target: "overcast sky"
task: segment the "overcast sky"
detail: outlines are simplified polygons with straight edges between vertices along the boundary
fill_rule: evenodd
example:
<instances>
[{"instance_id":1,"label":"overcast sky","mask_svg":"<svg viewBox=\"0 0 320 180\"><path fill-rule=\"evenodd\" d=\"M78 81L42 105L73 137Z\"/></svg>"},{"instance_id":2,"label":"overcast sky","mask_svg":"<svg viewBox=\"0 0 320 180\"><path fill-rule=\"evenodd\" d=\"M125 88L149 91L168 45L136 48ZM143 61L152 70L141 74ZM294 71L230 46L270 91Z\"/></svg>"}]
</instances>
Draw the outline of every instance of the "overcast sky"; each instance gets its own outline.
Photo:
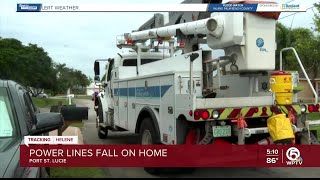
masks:
<instances>
[{"instance_id":1,"label":"overcast sky","mask_svg":"<svg viewBox=\"0 0 320 180\"><path fill-rule=\"evenodd\" d=\"M56 62L62 63L66 63L68 67L72 67L81 70L88 76L93 77L93 61L96 59L113 57L115 53L121 51L115 47L116 36L136 29L146 21L151 18L154 13L148 12L113 13L103 12L79 12L63 13L59 12L53 13L20 13L16 12L16 3L80 3L105 4L109 3L116 4L179 4L182 0L124 0L63 0L40 0L36 1L28 0L0 0L0 36L4 38L15 38L21 41L25 44L32 43L37 44L42 47L48 52L50 57ZM313 27L313 14L317 13L315 7L305 12L300 13L278 20L288 26L297 27ZM307 8L312 7L314 2L319 2L319 0L294 0L289 3L302 4ZM282 13L280 17L284 17L293 13ZM281 0L277 3L285 3L291 0Z\"/></svg>"}]
</instances>

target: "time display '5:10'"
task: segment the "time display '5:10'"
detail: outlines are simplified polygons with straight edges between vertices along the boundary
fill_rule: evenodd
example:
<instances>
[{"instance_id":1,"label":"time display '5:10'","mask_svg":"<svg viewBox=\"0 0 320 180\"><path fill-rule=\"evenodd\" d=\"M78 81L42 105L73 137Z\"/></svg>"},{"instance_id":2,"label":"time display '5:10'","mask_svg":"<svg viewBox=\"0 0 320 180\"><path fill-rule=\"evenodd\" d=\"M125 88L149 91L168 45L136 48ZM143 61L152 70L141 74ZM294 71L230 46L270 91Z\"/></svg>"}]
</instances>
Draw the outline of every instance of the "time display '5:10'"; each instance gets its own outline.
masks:
<instances>
[{"instance_id":1,"label":"time display '5:10'","mask_svg":"<svg viewBox=\"0 0 320 180\"><path fill-rule=\"evenodd\" d=\"M279 152L278 149L267 149L267 155L278 155Z\"/></svg>"}]
</instances>

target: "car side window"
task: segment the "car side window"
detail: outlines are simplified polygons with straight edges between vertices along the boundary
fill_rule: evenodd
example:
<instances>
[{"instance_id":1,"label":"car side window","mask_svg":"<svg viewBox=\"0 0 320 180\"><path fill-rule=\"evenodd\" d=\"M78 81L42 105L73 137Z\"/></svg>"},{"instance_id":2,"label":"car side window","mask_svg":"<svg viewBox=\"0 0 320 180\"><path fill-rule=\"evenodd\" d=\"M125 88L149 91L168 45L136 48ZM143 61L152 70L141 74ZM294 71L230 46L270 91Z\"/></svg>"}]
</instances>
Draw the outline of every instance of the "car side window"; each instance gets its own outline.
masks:
<instances>
[{"instance_id":1,"label":"car side window","mask_svg":"<svg viewBox=\"0 0 320 180\"><path fill-rule=\"evenodd\" d=\"M10 94L7 88L1 87L0 88L0 154L9 148L16 139L18 134L17 121L16 117L14 114L15 109L13 103L12 99L10 98ZM6 166L3 167L6 168ZM4 168L2 167L0 167L0 168Z\"/></svg>"},{"instance_id":2,"label":"car side window","mask_svg":"<svg viewBox=\"0 0 320 180\"><path fill-rule=\"evenodd\" d=\"M114 59L110 60L110 62L108 72L107 81L108 83L111 79L111 75L114 64Z\"/></svg>"},{"instance_id":3,"label":"car side window","mask_svg":"<svg viewBox=\"0 0 320 180\"><path fill-rule=\"evenodd\" d=\"M24 112L24 115L25 117L28 130L31 130L33 126L34 124L35 126L34 117L34 111L30 102L27 97L28 97L27 92L21 87L19 87L18 96L19 96L20 102Z\"/></svg>"},{"instance_id":4,"label":"car side window","mask_svg":"<svg viewBox=\"0 0 320 180\"><path fill-rule=\"evenodd\" d=\"M137 66L137 59L127 59L123 61L123 66Z\"/></svg>"},{"instance_id":5,"label":"car side window","mask_svg":"<svg viewBox=\"0 0 320 180\"><path fill-rule=\"evenodd\" d=\"M37 111L37 109L33 102L31 97L29 93L25 92L25 95L27 100L30 105L33 112L36 113Z\"/></svg>"},{"instance_id":6,"label":"car side window","mask_svg":"<svg viewBox=\"0 0 320 180\"><path fill-rule=\"evenodd\" d=\"M36 124L35 120L36 120L35 116L36 112L36 109L29 94L26 91L24 94L24 98L27 108L27 109L31 115L32 119L31 117L32 125L34 125Z\"/></svg>"},{"instance_id":7,"label":"car side window","mask_svg":"<svg viewBox=\"0 0 320 180\"><path fill-rule=\"evenodd\" d=\"M7 137L12 137L16 134L16 130L14 120L15 119L12 112L12 108L10 100L6 89L1 87L0 88L0 138ZM1 142L0 145L1 147Z\"/></svg>"}]
</instances>

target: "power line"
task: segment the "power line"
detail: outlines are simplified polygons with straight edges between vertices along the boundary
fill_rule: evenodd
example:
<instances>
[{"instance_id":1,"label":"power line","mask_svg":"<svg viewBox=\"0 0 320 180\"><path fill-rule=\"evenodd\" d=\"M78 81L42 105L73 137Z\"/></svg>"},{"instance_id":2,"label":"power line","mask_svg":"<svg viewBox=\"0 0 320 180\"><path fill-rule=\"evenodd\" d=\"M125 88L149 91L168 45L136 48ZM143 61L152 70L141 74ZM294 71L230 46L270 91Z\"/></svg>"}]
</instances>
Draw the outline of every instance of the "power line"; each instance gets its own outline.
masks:
<instances>
[{"instance_id":1,"label":"power line","mask_svg":"<svg viewBox=\"0 0 320 180\"><path fill-rule=\"evenodd\" d=\"M278 19L279 20L289 17L296 14L300 13L302 12L297 12L293 13ZM314 8L314 6L310 7L305 10L307 11L312 8Z\"/></svg>"},{"instance_id":2,"label":"power line","mask_svg":"<svg viewBox=\"0 0 320 180\"><path fill-rule=\"evenodd\" d=\"M293 1L294 1L296 0L291 0L285 3L286 4L287 4Z\"/></svg>"},{"instance_id":3,"label":"power line","mask_svg":"<svg viewBox=\"0 0 320 180\"><path fill-rule=\"evenodd\" d=\"M312 10L314 14L315 15L317 14L315 13L313 7Z\"/></svg>"}]
</instances>

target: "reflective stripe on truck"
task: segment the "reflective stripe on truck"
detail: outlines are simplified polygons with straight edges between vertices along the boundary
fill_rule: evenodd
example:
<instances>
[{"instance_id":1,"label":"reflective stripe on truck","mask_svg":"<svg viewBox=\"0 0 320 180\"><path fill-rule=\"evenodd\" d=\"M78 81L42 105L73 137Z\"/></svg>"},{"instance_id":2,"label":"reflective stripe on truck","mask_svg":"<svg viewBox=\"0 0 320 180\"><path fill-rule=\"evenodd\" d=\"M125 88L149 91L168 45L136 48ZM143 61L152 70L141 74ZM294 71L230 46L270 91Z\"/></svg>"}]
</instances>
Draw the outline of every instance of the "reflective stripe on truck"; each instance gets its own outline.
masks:
<instances>
[{"instance_id":1,"label":"reflective stripe on truck","mask_svg":"<svg viewBox=\"0 0 320 180\"><path fill-rule=\"evenodd\" d=\"M196 109L196 110L192 112L190 110L189 115L194 117L194 120L198 121L211 120L222 120L233 119L238 118L240 114L245 118L269 117L276 113L274 112L280 111L286 114L290 111L295 115L300 115L303 111L307 113L315 112L319 112L320 110L319 106L315 105L301 104L299 105L294 105L272 106L251 107L235 108L230 108L208 109Z\"/></svg>"}]
</instances>

